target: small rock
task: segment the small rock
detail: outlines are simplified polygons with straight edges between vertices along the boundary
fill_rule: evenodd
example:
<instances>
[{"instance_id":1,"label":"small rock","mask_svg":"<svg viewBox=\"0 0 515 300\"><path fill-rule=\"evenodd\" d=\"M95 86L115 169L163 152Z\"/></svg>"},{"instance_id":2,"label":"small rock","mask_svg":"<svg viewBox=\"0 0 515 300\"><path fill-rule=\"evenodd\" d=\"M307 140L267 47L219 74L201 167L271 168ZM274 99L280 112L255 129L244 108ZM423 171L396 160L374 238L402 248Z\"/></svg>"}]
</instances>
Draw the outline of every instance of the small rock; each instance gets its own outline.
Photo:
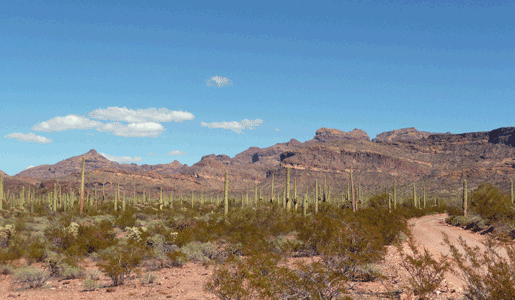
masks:
<instances>
[{"instance_id":1,"label":"small rock","mask_svg":"<svg viewBox=\"0 0 515 300\"><path fill-rule=\"evenodd\" d=\"M108 288L107 287L106 292L115 292L116 290L116 288Z\"/></svg>"}]
</instances>

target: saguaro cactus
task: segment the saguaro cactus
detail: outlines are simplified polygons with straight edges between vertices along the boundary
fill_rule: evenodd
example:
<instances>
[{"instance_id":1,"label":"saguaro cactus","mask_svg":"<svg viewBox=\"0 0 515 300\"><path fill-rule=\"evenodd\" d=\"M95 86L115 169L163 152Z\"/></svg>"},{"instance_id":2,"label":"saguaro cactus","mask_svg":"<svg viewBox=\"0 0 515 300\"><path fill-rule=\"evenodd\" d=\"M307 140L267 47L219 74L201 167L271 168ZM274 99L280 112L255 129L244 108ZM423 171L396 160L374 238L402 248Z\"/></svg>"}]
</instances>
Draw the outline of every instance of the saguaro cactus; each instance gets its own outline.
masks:
<instances>
[{"instance_id":1,"label":"saguaro cactus","mask_svg":"<svg viewBox=\"0 0 515 300\"><path fill-rule=\"evenodd\" d=\"M290 167L287 167L286 170L287 174L286 175L286 196L287 210L290 210L291 206L290 195Z\"/></svg>"},{"instance_id":2,"label":"saguaro cactus","mask_svg":"<svg viewBox=\"0 0 515 300\"><path fill-rule=\"evenodd\" d=\"M511 182L511 191L510 189L511 201L513 205L515 202L515 198L513 184L513 179ZM1 203L0 205L0 210L1 208ZM0 198L1 200L1 195Z\"/></svg>"},{"instance_id":3,"label":"saguaro cactus","mask_svg":"<svg viewBox=\"0 0 515 300\"><path fill-rule=\"evenodd\" d=\"M224 217L228 218L227 217L228 213L228 194L229 184L228 171L226 171L225 174L224 191Z\"/></svg>"},{"instance_id":4,"label":"saguaro cactus","mask_svg":"<svg viewBox=\"0 0 515 300\"><path fill-rule=\"evenodd\" d=\"M467 217L468 201L467 186L467 182L466 178L463 182L463 213L465 217Z\"/></svg>"},{"instance_id":5,"label":"saguaro cactus","mask_svg":"<svg viewBox=\"0 0 515 300\"><path fill-rule=\"evenodd\" d=\"M315 200L314 198L315 206L315 215L318 211L318 182L316 178L315 183Z\"/></svg>"},{"instance_id":6,"label":"saguaro cactus","mask_svg":"<svg viewBox=\"0 0 515 300\"><path fill-rule=\"evenodd\" d=\"M115 190L114 204L113 202L114 207L114 211L117 211L118 209L118 203L119 185L118 183L118 188L116 192Z\"/></svg>"},{"instance_id":7,"label":"saguaro cactus","mask_svg":"<svg viewBox=\"0 0 515 300\"><path fill-rule=\"evenodd\" d=\"M394 208L395 209L397 208L397 204L396 189L396 182L394 179L393 192Z\"/></svg>"},{"instance_id":8,"label":"saguaro cactus","mask_svg":"<svg viewBox=\"0 0 515 300\"><path fill-rule=\"evenodd\" d=\"M85 159L86 158L82 157L82 163L81 180L80 197L80 212L81 216L83 214L84 200L84 175L85 163Z\"/></svg>"},{"instance_id":9,"label":"saguaro cactus","mask_svg":"<svg viewBox=\"0 0 515 300\"><path fill-rule=\"evenodd\" d=\"M25 193L24 186L22 186L22 192L20 194L19 206L22 207L24 206L25 202L25 195L24 195Z\"/></svg>"},{"instance_id":10,"label":"saguaro cactus","mask_svg":"<svg viewBox=\"0 0 515 300\"><path fill-rule=\"evenodd\" d=\"M162 192L162 187L160 187L160 204L159 209L162 210L163 208L163 202L164 204Z\"/></svg>"},{"instance_id":11,"label":"saguaro cactus","mask_svg":"<svg viewBox=\"0 0 515 300\"><path fill-rule=\"evenodd\" d=\"M255 188L254 203L255 207L257 207L258 199L258 192L257 183L255 183Z\"/></svg>"},{"instance_id":12,"label":"saguaro cactus","mask_svg":"<svg viewBox=\"0 0 515 300\"><path fill-rule=\"evenodd\" d=\"M350 171L351 191L352 205L353 211L354 213L357 209L357 205L356 200L354 194L353 176L353 174L352 165Z\"/></svg>"},{"instance_id":13,"label":"saguaro cactus","mask_svg":"<svg viewBox=\"0 0 515 300\"><path fill-rule=\"evenodd\" d=\"M417 199L416 188L415 184L413 184L413 188L414 204L415 208L420 208L417 205Z\"/></svg>"},{"instance_id":14,"label":"saguaro cactus","mask_svg":"<svg viewBox=\"0 0 515 300\"><path fill-rule=\"evenodd\" d=\"M272 173L272 178L271 193L271 200L273 204L274 198L274 176Z\"/></svg>"},{"instance_id":15,"label":"saguaro cactus","mask_svg":"<svg viewBox=\"0 0 515 300\"><path fill-rule=\"evenodd\" d=\"M423 204L425 210L426 207L426 189L424 185L423 190Z\"/></svg>"}]
</instances>

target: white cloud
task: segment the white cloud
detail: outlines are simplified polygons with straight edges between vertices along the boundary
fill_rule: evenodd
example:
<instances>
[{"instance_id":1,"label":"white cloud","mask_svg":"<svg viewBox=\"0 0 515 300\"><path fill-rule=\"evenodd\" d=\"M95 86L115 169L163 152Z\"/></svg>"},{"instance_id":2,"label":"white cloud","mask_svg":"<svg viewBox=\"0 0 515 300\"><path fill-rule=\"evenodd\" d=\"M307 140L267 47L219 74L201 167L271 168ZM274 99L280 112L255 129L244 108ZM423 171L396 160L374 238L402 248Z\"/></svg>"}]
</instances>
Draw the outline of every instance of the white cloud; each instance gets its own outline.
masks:
<instances>
[{"instance_id":1,"label":"white cloud","mask_svg":"<svg viewBox=\"0 0 515 300\"><path fill-rule=\"evenodd\" d=\"M165 129L161 124L153 122L139 123L131 123L127 125L122 124L119 122L105 124L96 128L96 130L103 132L112 132L115 136L134 137L156 137L162 134Z\"/></svg>"},{"instance_id":2,"label":"white cloud","mask_svg":"<svg viewBox=\"0 0 515 300\"><path fill-rule=\"evenodd\" d=\"M118 157L102 153L98 153L107 159L111 161L114 161L119 163L138 162L142 161L144 160L140 157L136 157L132 158L127 156L122 157Z\"/></svg>"},{"instance_id":3,"label":"white cloud","mask_svg":"<svg viewBox=\"0 0 515 300\"><path fill-rule=\"evenodd\" d=\"M277 128L274 130L279 131L281 130Z\"/></svg>"},{"instance_id":4,"label":"white cloud","mask_svg":"<svg viewBox=\"0 0 515 300\"><path fill-rule=\"evenodd\" d=\"M149 152L147 155L147 156L151 156L156 155L155 153Z\"/></svg>"},{"instance_id":5,"label":"white cloud","mask_svg":"<svg viewBox=\"0 0 515 300\"><path fill-rule=\"evenodd\" d=\"M86 135L94 136L94 135L90 133L86 133Z\"/></svg>"},{"instance_id":6,"label":"white cloud","mask_svg":"<svg viewBox=\"0 0 515 300\"><path fill-rule=\"evenodd\" d=\"M212 77L206 81L206 85L209 86L216 86L220 87L227 86L232 86L233 84L231 80L227 78L218 76L214 76Z\"/></svg>"},{"instance_id":7,"label":"white cloud","mask_svg":"<svg viewBox=\"0 0 515 300\"><path fill-rule=\"evenodd\" d=\"M98 121L94 121L84 117L70 114L70 115L63 117L57 117L53 118L48 121L41 122L32 127L32 130L36 131L51 132L56 132L74 129L86 130L91 129L104 124Z\"/></svg>"},{"instance_id":8,"label":"white cloud","mask_svg":"<svg viewBox=\"0 0 515 300\"><path fill-rule=\"evenodd\" d=\"M180 111L171 111L165 108L158 109L154 108L133 110L131 109L116 107L109 107L106 109L97 109L87 113L90 118L101 120L120 121L130 123L162 122L181 122L194 119L194 115L188 112Z\"/></svg>"},{"instance_id":9,"label":"white cloud","mask_svg":"<svg viewBox=\"0 0 515 300\"><path fill-rule=\"evenodd\" d=\"M20 133L11 133L13 134L6 135L2 138L13 138L21 142L43 143L52 143L52 140L41 136L38 136L33 133L26 134Z\"/></svg>"},{"instance_id":10,"label":"white cloud","mask_svg":"<svg viewBox=\"0 0 515 300\"><path fill-rule=\"evenodd\" d=\"M176 156L185 155L188 153L186 152L185 152L177 150L173 150L164 155L167 156Z\"/></svg>"},{"instance_id":11,"label":"white cloud","mask_svg":"<svg viewBox=\"0 0 515 300\"><path fill-rule=\"evenodd\" d=\"M26 170L34 167L32 164L31 166L27 167Z\"/></svg>"},{"instance_id":12,"label":"white cloud","mask_svg":"<svg viewBox=\"0 0 515 300\"><path fill-rule=\"evenodd\" d=\"M201 126L204 126L212 129L213 128L218 128L229 129L239 134L242 133L242 129L251 130L256 128L254 127L260 126L263 122L264 121L260 119L252 120L245 119L240 122L235 121L229 122L217 122L209 123L201 122Z\"/></svg>"}]
</instances>

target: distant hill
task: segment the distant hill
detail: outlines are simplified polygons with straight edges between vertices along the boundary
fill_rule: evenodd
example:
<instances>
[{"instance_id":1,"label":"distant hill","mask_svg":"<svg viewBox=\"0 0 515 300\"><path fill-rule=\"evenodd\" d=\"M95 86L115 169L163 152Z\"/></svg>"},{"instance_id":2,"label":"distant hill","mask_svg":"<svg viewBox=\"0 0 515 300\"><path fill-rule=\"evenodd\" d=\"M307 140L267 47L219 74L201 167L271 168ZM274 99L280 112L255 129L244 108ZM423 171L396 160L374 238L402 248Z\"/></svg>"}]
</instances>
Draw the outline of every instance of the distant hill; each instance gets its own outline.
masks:
<instances>
[{"instance_id":1,"label":"distant hill","mask_svg":"<svg viewBox=\"0 0 515 300\"><path fill-rule=\"evenodd\" d=\"M78 189L82 156L86 157L86 190L90 192L105 190L111 194L119 182L121 191L131 194L135 187L138 193L144 190L157 197L161 187L165 193L187 194L192 192L222 193L225 170L229 172L231 193L252 193L256 183L268 196L271 186L271 177L275 175L275 195L280 194L285 183L286 166L292 168L292 184L295 177L299 193L313 190L315 179L326 180L334 196L346 193L350 168L352 167L356 184L361 186L366 195L382 191L387 187L392 187L394 179L399 187L399 193L408 197L413 189L412 184L416 183L419 189L426 188L428 194L449 197L458 197L462 179L468 179L470 189L485 181L507 188L510 180L515 180L515 127L506 127L490 131L455 134L435 134L419 131L414 128L407 128L381 133L372 142L364 131L356 129L347 133L337 129L322 128L316 131L314 138L303 143L293 139L285 143L279 143L265 148L251 147L233 157L212 154L203 156L201 160L191 166L183 165L176 161L165 164L152 165L120 164L108 160L93 150L81 155L64 160L53 165L46 165L30 168L9 178L30 185L42 193L53 188L54 183L65 188Z\"/></svg>"}]
</instances>

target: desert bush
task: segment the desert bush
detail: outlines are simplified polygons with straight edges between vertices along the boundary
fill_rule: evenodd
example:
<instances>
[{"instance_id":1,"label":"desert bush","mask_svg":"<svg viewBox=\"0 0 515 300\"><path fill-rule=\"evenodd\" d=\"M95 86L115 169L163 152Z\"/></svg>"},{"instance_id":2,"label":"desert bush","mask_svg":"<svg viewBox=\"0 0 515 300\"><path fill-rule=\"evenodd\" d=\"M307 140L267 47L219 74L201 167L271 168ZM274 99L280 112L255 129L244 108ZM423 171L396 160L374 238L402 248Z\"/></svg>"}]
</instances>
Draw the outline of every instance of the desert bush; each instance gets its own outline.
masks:
<instances>
[{"instance_id":1,"label":"desert bush","mask_svg":"<svg viewBox=\"0 0 515 300\"><path fill-rule=\"evenodd\" d=\"M457 240L466 253L462 254L455 245L451 244L448 236L444 234L444 241L450 248L452 256L458 267L460 273L466 284L465 297L471 300L494 299L511 299L515 293L515 246L503 237L498 241L492 236L488 236L486 241L482 242L485 248L483 251L477 246L473 248L466 243L461 237ZM503 248L506 252L509 259L506 259L499 254Z\"/></svg>"},{"instance_id":2,"label":"desert bush","mask_svg":"<svg viewBox=\"0 0 515 300\"><path fill-rule=\"evenodd\" d=\"M182 267L186 262L187 258L185 254L183 252L179 251L171 251L166 253L166 256L169 258L171 267Z\"/></svg>"},{"instance_id":3,"label":"desert bush","mask_svg":"<svg viewBox=\"0 0 515 300\"><path fill-rule=\"evenodd\" d=\"M82 285L83 291L93 291L97 289L97 288L101 288L102 286L103 285L99 284L98 280L96 280L89 278L87 278L82 281Z\"/></svg>"},{"instance_id":4,"label":"desert bush","mask_svg":"<svg viewBox=\"0 0 515 300\"><path fill-rule=\"evenodd\" d=\"M65 226L66 222L54 222L50 227L45 230L45 235L52 245L53 250L63 253L70 256L82 256L86 254L95 252L99 250L107 248L118 243L118 239L115 238L115 234L111 222L107 220L103 220L94 224L87 224L79 225L78 223L72 222Z\"/></svg>"},{"instance_id":5,"label":"desert bush","mask_svg":"<svg viewBox=\"0 0 515 300\"><path fill-rule=\"evenodd\" d=\"M99 272L96 270L91 270L85 273L85 279L82 281L83 291L93 291L97 289L97 288L101 288L102 286L99 282L100 276Z\"/></svg>"},{"instance_id":6,"label":"desert bush","mask_svg":"<svg viewBox=\"0 0 515 300\"><path fill-rule=\"evenodd\" d=\"M13 239L16 233L15 225L11 224L8 224L4 226L0 226L0 248L7 247L9 246L9 242Z\"/></svg>"},{"instance_id":7,"label":"desert bush","mask_svg":"<svg viewBox=\"0 0 515 300\"><path fill-rule=\"evenodd\" d=\"M60 278L63 279L75 279L80 278L84 276L84 272L80 267L68 265L67 263L63 263L60 267Z\"/></svg>"},{"instance_id":8,"label":"desert bush","mask_svg":"<svg viewBox=\"0 0 515 300\"><path fill-rule=\"evenodd\" d=\"M209 242L206 243L192 242L180 248L180 251L184 253L187 259L193 261L202 263L206 263L210 261L218 252L213 244Z\"/></svg>"},{"instance_id":9,"label":"desert bush","mask_svg":"<svg viewBox=\"0 0 515 300\"><path fill-rule=\"evenodd\" d=\"M107 249L100 254L102 261L97 263L98 267L109 277L110 277L114 286L123 285L125 280L126 276L132 272L144 258L144 254L141 253L141 248L133 246L129 245L122 247L117 246Z\"/></svg>"},{"instance_id":10,"label":"desert bush","mask_svg":"<svg viewBox=\"0 0 515 300\"><path fill-rule=\"evenodd\" d=\"M157 275L153 273L148 272L144 274L139 279L139 280L141 284L150 284L154 282L157 278Z\"/></svg>"},{"instance_id":11,"label":"desert bush","mask_svg":"<svg viewBox=\"0 0 515 300\"><path fill-rule=\"evenodd\" d=\"M127 206L125 211L121 212L118 216L114 221L114 226L119 227L117 228L123 229L127 227L134 227L136 224L137 219L135 215L136 214L136 210L131 206Z\"/></svg>"},{"instance_id":12,"label":"desert bush","mask_svg":"<svg viewBox=\"0 0 515 300\"><path fill-rule=\"evenodd\" d=\"M47 243L44 239L38 236L32 238L29 237L29 239L26 250L25 256L28 260L30 263L37 262L42 262L44 261L46 257L46 253Z\"/></svg>"},{"instance_id":13,"label":"desert bush","mask_svg":"<svg viewBox=\"0 0 515 300\"><path fill-rule=\"evenodd\" d=\"M385 193L380 193L382 194L376 194L369 198L368 203L368 207L372 208L377 209L377 208L388 209L389 205L389 195ZM392 201L392 207L393 205L393 199Z\"/></svg>"},{"instance_id":14,"label":"desert bush","mask_svg":"<svg viewBox=\"0 0 515 300\"><path fill-rule=\"evenodd\" d=\"M205 288L220 299L339 299L345 291L343 286L344 278L341 274L336 273L329 269L325 268L323 264L316 262L309 264L298 263L291 269L285 266L282 258L275 254L270 253L256 255L246 258L232 258L223 265L218 266L214 271L212 278L206 283Z\"/></svg>"},{"instance_id":15,"label":"desert bush","mask_svg":"<svg viewBox=\"0 0 515 300\"><path fill-rule=\"evenodd\" d=\"M515 209L511 202L509 195L501 194L498 189L490 184L482 183L476 190L471 193L470 200L470 211L484 219L488 225L490 222L503 220L504 219L513 219L515 215Z\"/></svg>"},{"instance_id":16,"label":"desert bush","mask_svg":"<svg viewBox=\"0 0 515 300\"><path fill-rule=\"evenodd\" d=\"M408 278L409 286L407 286L408 290L412 291L422 299L426 299L426 296L436 290L443 280L446 272L450 270L450 265L447 256L441 256L439 260L435 260L425 247L423 254L418 250L412 235L408 233L408 237L407 244L412 254L412 256L404 251L400 243L396 245L397 249L401 256L401 266L408 271L410 277Z\"/></svg>"},{"instance_id":17,"label":"desert bush","mask_svg":"<svg viewBox=\"0 0 515 300\"><path fill-rule=\"evenodd\" d=\"M45 283L49 276L44 270L35 268L31 266L26 266L28 267L24 267L17 269L14 273L14 277L15 283L19 284L23 287L33 288L40 287Z\"/></svg>"}]
</instances>

